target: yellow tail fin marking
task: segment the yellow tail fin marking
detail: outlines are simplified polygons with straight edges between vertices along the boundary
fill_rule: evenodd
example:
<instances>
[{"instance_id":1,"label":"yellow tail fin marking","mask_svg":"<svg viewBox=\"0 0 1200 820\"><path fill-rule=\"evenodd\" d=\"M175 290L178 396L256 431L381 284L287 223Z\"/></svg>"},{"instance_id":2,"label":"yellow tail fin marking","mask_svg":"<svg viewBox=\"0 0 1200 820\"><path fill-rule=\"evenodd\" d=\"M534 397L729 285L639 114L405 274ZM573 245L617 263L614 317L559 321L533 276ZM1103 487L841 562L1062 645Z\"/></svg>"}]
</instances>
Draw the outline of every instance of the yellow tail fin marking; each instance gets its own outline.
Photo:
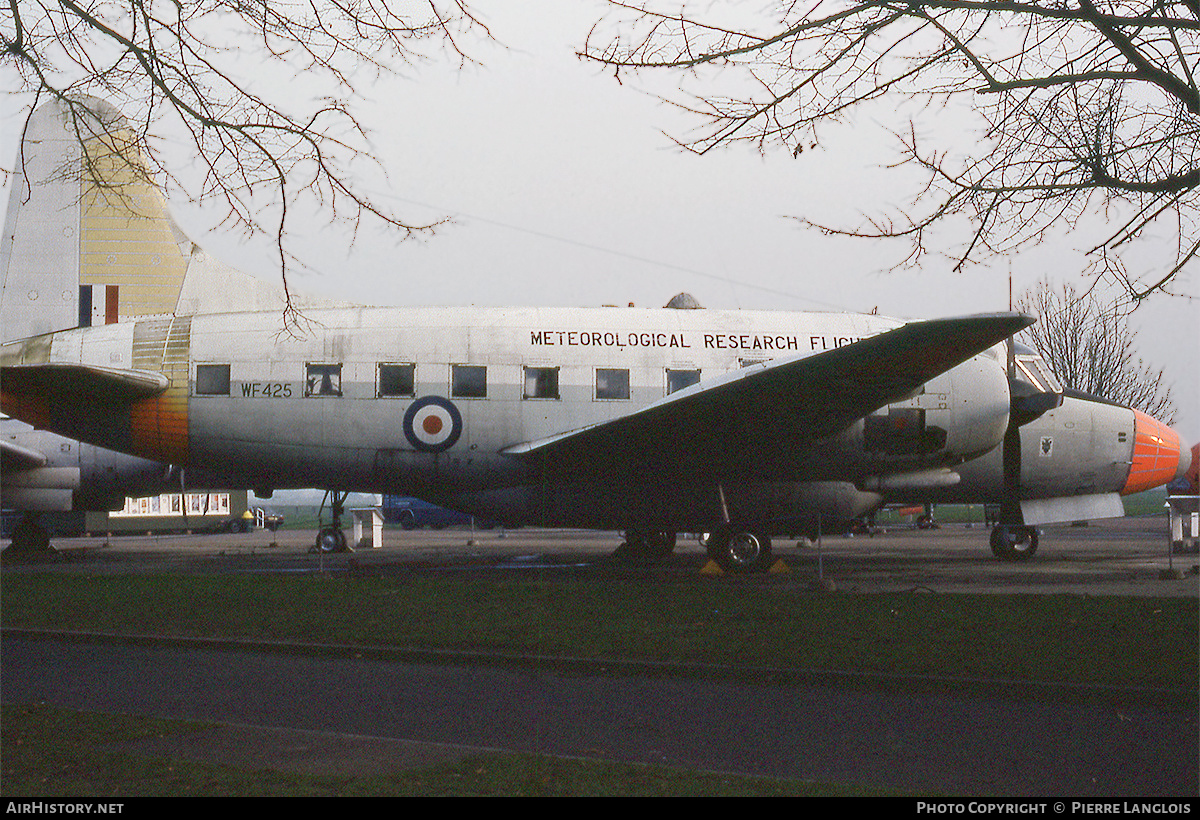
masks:
<instances>
[{"instance_id":1,"label":"yellow tail fin marking","mask_svg":"<svg viewBox=\"0 0 1200 820\"><path fill-rule=\"evenodd\" d=\"M90 166L82 176L82 206L80 240L80 285L107 286L110 306L120 318L166 314L174 311L187 267L187 263L160 190L154 185L138 155L129 130L114 127L111 132L87 140L86 156ZM119 290L119 299L113 299L112 289ZM113 322L114 315L107 315L104 321Z\"/></svg>"}]
</instances>

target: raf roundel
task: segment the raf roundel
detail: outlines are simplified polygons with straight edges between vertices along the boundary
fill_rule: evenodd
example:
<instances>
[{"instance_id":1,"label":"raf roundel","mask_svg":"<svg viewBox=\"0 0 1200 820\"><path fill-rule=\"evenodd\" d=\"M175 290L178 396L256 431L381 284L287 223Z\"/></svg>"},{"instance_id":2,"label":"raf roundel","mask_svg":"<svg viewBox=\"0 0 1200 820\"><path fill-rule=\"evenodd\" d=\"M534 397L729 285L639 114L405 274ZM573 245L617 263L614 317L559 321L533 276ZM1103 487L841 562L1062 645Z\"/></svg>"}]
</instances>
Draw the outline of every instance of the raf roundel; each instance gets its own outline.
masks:
<instances>
[{"instance_id":1,"label":"raf roundel","mask_svg":"<svg viewBox=\"0 0 1200 820\"><path fill-rule=\"evenodd\" d=\"M439 452L449 449L458 441L463 429L463 422L460 412L452 402L439 396L427 396L417 400L408 408L403 420L403 430L406 437L415 449L424 452Z\"/></svg>"}]
</instances>

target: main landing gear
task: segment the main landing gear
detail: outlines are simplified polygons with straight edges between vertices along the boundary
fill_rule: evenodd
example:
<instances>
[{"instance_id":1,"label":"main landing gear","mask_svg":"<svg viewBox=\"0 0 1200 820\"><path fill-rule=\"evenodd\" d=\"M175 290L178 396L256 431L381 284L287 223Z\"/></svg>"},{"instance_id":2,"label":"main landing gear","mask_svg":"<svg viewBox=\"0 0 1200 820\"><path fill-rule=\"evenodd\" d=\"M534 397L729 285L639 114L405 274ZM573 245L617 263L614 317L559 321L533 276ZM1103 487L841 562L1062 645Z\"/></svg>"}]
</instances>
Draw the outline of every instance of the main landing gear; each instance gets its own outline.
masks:
<instances>
[{"instance_id":1,"label":"main landing gear","mask_svg":"<svg viewBox=\"0 0 1200 820\"><path fill-rule=\"evenodd\" d=\"M990 543L993 554L1002 561L1023 561L1031 559L1036 553L1038 546L1038 532L1035 526L1019 526L997 525L991 532Z\"/></svg>"},{"instance_id":2,"label":"main landing gear","mask_svg":"<svg viewBox=\"0 0 1200 820\"><path fill-rule=\"evenodd\" d=\"M744 531L736 527L724 527L710 534L705 543L705 549L709 557L728 572L746 573L764 570L769 567L772 555L772 546L770 537L763 532Z\"/></svg>"},{"instance_id":3,"label":"main landing gear","mask_svg":"<svg viewBox=\"0 0 1200 820\"><path fill-rule=\"evenodd\" d=\"M21 518L12 531L10 545L4 549L2 554L5 561L18 559L25 560L58 560L59 554L51 545L48 531L41 525L40 516L37 512L27 512L22 514Z\"/></svg>"},{"instance_id":4,"label":"main landing gear","mask_svg":"<svg viewBox=\"0 0 1200 820\"><path fill-rule=\"evenodd\" d=\"M314 547L310 552L331 553L338 553L351 551L341 527L341 517L344 512L344 503L349 493L337 491L326 492L326 499L330 500L331 522L329 526L320 526ZM320 522L320 512L318 517Z\"/></svg>"},{"instance_id":5,"label":"main landing gear","mask_svg":"<svg viewBox=\"0 0 1200 820\"><path fill-rule=\"evenodd\" d=\"M772 557L772 546L770 537L762 532L745 530L735 526L725 526L707 534L701 540L708 556L726 571L733 573L746 573L766 570L770 565ZM615 559L642 566L656 566L662 564L673 553L677 540L676 532L629 530L625 532L625 541L612 553Z\"/></svg>"}]
</instances>

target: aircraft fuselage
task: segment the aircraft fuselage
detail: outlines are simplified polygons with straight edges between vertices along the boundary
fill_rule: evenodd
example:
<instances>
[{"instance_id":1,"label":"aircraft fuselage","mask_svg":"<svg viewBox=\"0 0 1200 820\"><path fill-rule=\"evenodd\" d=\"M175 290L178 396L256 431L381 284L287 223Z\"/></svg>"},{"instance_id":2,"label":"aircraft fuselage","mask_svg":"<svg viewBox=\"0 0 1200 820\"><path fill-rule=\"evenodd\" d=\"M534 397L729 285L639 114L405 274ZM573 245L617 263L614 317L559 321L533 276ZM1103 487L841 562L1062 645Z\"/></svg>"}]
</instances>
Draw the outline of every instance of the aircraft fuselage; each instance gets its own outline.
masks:
<instances>
[{"instance_id":1,"label":"aircraft fuselage","mask_svg":"<svg viewBox=\"0 0 1200 820\"><path fill-rule=\"evenodd\" d=\"M681 457L614 476L602 463L556 464L552 475L535 459L514 457L508 448L618 419L647 407L681 389L773 359L818 356L901 326L900 321L872 315L698 310L527 308L359 308L310 311L311 335L300 339L281 333L277 312L170 317L67 331L28 341L5 361L77 362L94 367L162 373L170 382L165 392L126 406L97 397L81 413L24 407L40 425L147 458L217 472L251 488L322 487L419 495L501 518L618 527L630 517L645 518L707 518L717 509L713 485L719 479L734 506L763 502L773 514L799 504L795 482L844 483L864 510L880 497L852 489L871 477L949 468L996 448L1007 426L1009 396L1002 358L992 349L930 380L917 395L878 409L874 417L810 436L782 435L772 452L741 460L737 440L729 441L718 472L709 461ZM747 435L771 433L754 429L755 408L745 408ZM814 389L810 402L825 402L822 390ZM591 498L571 499L573 487Z\"/></svg>"}]
</instances>

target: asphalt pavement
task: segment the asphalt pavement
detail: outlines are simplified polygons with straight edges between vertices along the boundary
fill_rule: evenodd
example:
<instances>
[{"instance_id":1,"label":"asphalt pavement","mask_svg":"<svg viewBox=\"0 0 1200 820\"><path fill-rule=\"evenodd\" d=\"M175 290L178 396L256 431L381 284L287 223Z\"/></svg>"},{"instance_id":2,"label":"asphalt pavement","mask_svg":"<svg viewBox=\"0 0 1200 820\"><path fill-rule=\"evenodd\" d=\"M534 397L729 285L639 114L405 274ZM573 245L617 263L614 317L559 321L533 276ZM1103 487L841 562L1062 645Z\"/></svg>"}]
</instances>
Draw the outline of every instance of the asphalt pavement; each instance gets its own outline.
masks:
<instances>
[{"instance_id":1,"label":"asphalt pavement","mask_svg":"<svg viewBox=\"0 0 1200 820\"><path fill-rule=\"evenodd\" d=\"M1095 521L1086 526L1044 526L1038 555L1029 562L1008 563L995 560L988 545L988 528L950 523L929 531L898 527L871 535L823 537L819 543L797 538L775 538L774 551L792 583L863 593L914 590L991 594L1040 593L1200 597L1200 559L1195 552L1173 555L1168 548L1166 516ZM315 532L308 530L257 531L215 535L148 535L57 539L54 559L5 563L4 572L46 571L92 573L153 572L265 572L418 571L448 575L506 572L574 573L602 577L624 574L642 577L649 573L681 579L698 578L707 558L695 535L681 535L674 556L659 568L631 567L609 558L622 539L620 533L579 530L456 530L385 530L380 546L362 545L350 553L314 554Z\"/></svg>"}]
</instances>

